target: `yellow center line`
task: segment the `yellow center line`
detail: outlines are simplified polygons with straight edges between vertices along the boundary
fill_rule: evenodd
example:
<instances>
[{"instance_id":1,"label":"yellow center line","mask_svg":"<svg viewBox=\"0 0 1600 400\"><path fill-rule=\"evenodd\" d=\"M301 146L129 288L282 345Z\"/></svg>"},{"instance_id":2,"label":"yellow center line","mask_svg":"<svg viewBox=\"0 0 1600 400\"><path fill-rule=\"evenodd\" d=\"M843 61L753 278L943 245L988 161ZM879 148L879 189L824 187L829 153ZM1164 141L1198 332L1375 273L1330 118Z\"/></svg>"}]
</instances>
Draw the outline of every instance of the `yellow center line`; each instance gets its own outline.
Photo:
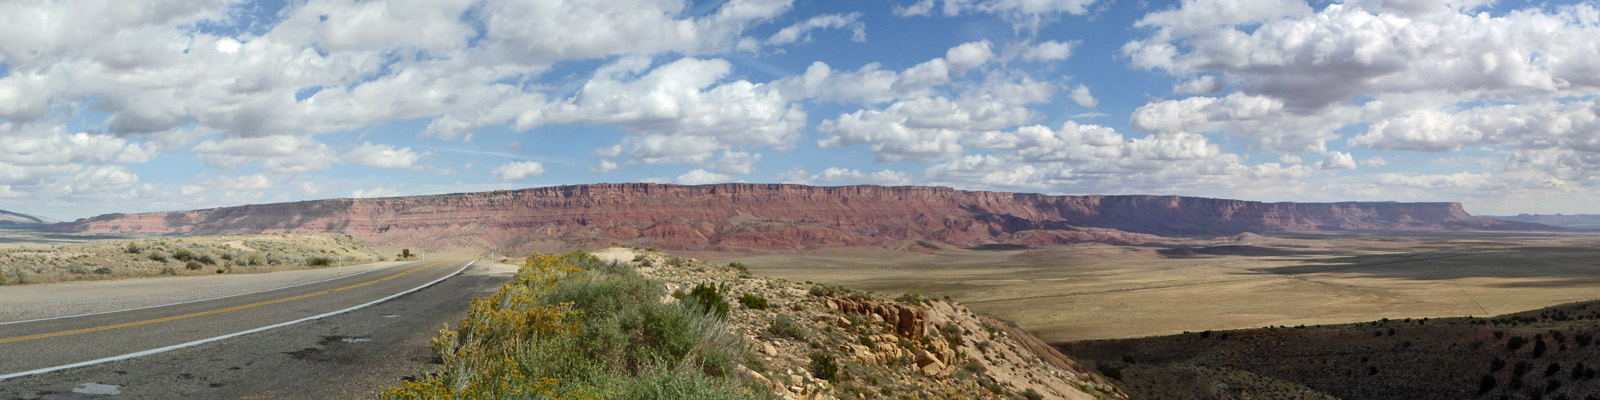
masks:
<instances>
[{"instance_id":1,"label":"yellow center line","mask_svg":"<svg viewBox=\"0 0 1600 400\"><path fill-rule=\"evenodd\" d=\"M400 277L422 269L442 263L443 261L428 264L387 277L358 284L313 293L214 310L148 320L73 330L0 339L0 343L6 343L61 336L93 332L158 323L240 310L312 297L361 287Z\"/></svg>"}]
</instances>

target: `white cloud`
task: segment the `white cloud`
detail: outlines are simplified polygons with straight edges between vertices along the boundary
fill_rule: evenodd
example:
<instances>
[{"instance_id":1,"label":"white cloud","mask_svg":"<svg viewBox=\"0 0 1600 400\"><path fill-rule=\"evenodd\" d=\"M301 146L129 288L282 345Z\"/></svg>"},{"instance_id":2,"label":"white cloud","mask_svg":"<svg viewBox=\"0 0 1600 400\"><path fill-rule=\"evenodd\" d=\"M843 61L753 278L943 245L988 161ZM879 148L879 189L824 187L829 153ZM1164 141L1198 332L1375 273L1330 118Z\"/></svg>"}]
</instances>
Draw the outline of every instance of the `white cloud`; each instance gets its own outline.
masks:
<instances>
[{"instance_id":1,"label":"white cloud","mask_svg":"<svg viewBox=\"0 0 1600 400\"><path fill-rule=\"evenodd\" d=\"M1072 50L1079 42L1044 41L1034 45L1028 45L1021 55L1022 59L1028 61L1062 61L1067 59L1072 55Z\"/></svg>"},{"instance_id":2,"label":"white cloud","mask_svg":"<svg viewBox=\"0 0 1600 400\"><path fill-rule=\"evenodd\" d=\"M619 168L618 164L610 160L601 160L598 164L589 169L593 172L600 173L604 173L614 171Z\"/></svg>"},{"instance_id":3,"label":"white cloud","mask_svg":"<svg viewBox=\"0 0 1600 400\"><path fill-rule=\"evenodd\" d=\"M1204 75L1186 81L1173 87L1173 92L1179 94L1187 94L1214 95L1222 92L1225 87L1224 83L1215 76L1209 75Z\"/></svg>"},{"instance_id":4,"label":"white cloud","mask_svg":"<svg viewBox=\"0 0 1600 400\"><path fill-rule=\"evenodd\" d=\"M377 187L369 189L356 189L349 195L353 198L367 198L390 197L401 196L401 193L392 189L381 187Z\"/></svg>"},{"instance_id":5,"label":"white cloud","mask_svg":"<svg viewBox=\"0 0 1600 400\"><path fill-rule=\"evenodd\" d=\"M966 13L977 13L997 15L1013 23L1016 29L1036 30L1046 23L1053 21L1063 14L1074 15L1082 15L1088 13L1090 5L1094 4L1096 0L920 0L909 5L897 6L892 10L896 16L927 16L936 10L944 16L956 16Z\"/></svg>"},{"instance_id":6,"label":"white cloud","mask_svg":"<svg viewBox=\"0 0 1600 400\"><path fill-rule=\"evenodd\" d=\"M504 164L490 172L496 179L503 180L521 180L530 177L544 174L546 171L541 163L534 161L524 161Z\"/></svg>"},{"instance_id":7,"label":"white cloud","mask_svg":"<svg viewBox=\"0 0 1600 400\"><path fill-rule=\"evenodd\" d=\"M1351 170L1357 168L1357 164L1354 160L1351 154L1343 152L1333 151L1327 152L1327 157L1324 161L1320 163L1320 168L1324 170Z\"/></svg>"},{"instance_id":8,"label":"white cloud","mask_svg":"<svg viewBox=\"0 0 1600 400\"><path fill-rule=\"evenodd\" d=\"M1080 106L1088 108L1094 108L1098 106L1099 102L1090 92L1090 90L1087 86L1080 84L1071 91L1070 97L1074 102Z\"/></svg>"},{"instance_id":9,"label":"white cloud","mask_svg":"<svg viewBox=\"0 0 1600 400\"><path fill-rule=\"evenodd\" d=\"M1348 119L1360 115L1361 110L1353 107L1336 107L1312 114L1300 114L1289 109L1278 99L1235 92L1223 97L1196 96L1180 100L1168 100L1149 103L1136 109L1131 118L1132 125L1137 129L1159 134L1224 131L1241 137L1259 139L1259 145L1265 149L1283 152L1325 151L1325 141L1339 137L1334 131L1345 124Z\"/></svg>"},{"instance_id":10,"label":"white cloud","mask_svg":"<svg viewBox=\"0 0 1600 400\"><path fill-rule=\"evenodd\" d=\"M821 147L828 148L858 145L869 145L880 161L930 160L958 155L963 151L959 141L963 136L975 132L1002 129L1031 121L1035 116L1033 112L1024 107L998 102L989 98L953 100L943 97L913 99L894 103L883 111L860 110L821 122L818 129L826 136L818 142Z\"/></svg>"},{"instance_id":11,"label":"white cloud","mask_svg":"<svg viewBox=\"0 0 1600 400\"><path fill-rule=\"evenodd\" d=\"M202 161L209 165L232 171L251 163L259 162L264 169L277 174L301 174L326 169L339 159L332 148L310 137L300 136L266 136L251 138L227 138L220 141L207 140L195 145L192 149Z\"/></svg>"},{"instance_id":12,"label":"white cloud","mask_svg":"<svg viewBox=\"0 0 1600 400\"><path fill-rule=\"evenodd\" d=\"M421 157L409 147L398 149L390 145L377 145L366 141L362 144L345 155L346 162L359 163L366 166L376 168L409 168Z\"/></svg>"},{"instance_id":13,"label":"white cloud","mask_svg":"<svg viewBox=\"0 0 1600 400\"><path fill-rule=\"evenodd\" d=\"M1303 162L1303 160L1301 157L1289 154L1281 154L1279 157L1279 162L1285 164L1299 164Z\"/></svg>"},{"instance_id":14,"label":"white cloud","mask_svg":"<svg viewBox=\"0 0 1600 400\"><path fill-rule=\"evenodd\" d=\"M1233 0L1186 0L1180 8L1149 14L1136 25L1155 29L1149 37L1126 44L1123 53L1136 67L1164 70L1179 76L1209 71L1222 72L1245 92L1272 97L1296 108L1320 108L1361 95L1381 98L1387 94L1445 93L1467 99L1510 98L1545 98L1600 89L1600 55L1591 43L1570 38L1600 36L1600 24L1593 23L1596 10L1592 5L1561 6L1548 11L1533 9L1509 12L1496 16L1466 8L1421 13L1360 3L1333 4L1314 12L1302 1L1241 2Z\"/></svg>"},{"instance_id":15,"label":"white cloud","mask_svg":"<svg viewBox=\"0 0 1600 400\"><path fill-rule=\"evenodd\" d=\"M1381 157L1376 156L1360 160L1359 162L1361 166L1370 167L1382 167L1388 165L1388 161Z\"/></svg>"},{"instance_id":16,"label":"white cloud","mask_svg":"<svg viewBox=\"0 0 1600 400\"><path fill-rule=\"evenodd\" d=\"M698 185L720 183L733 182L734 178L729 175L711 172L703 169L694 169L673 179L675 183L686 185Z\"/></svg>"},{"instance_id":17,"label":"white cloud","mask_svg":"<svg viewBox=\"0 0 1600 400\"><path fill-rule=\"evenodd\" d=\"M945 59L951 70L957 74L960 74L984 64L995 57L990 41L982 41L965 43L947 50Z\"/></svg>"},{"instance_id":18,"label":"white cloud","mask_svg":"<svg viewBox=\"0 0 1600 400\"><path fill-rule=\"evenodd\" d=\"M811 185L824 184L866 184L890 186L911 184L915 182L911 176L903 172L886 169L869 173L847 168L830 167L817 174L812 174L800 167L795 168L776 177L779 182Z\"/></svg>"},{"instance_id":19,"label":"white cloud","mask_svg":"<svg viewBox=\"0 0 1600 400\"><path fill-rule=\"evenodd\" d=\"M865 24L860 21L861 13L856 12L848 14L829 14L816 16L782 29L768 38L765 42L769 45L782 45L800 42L807 42L811 40L810 33L815 30L849 28L851 32L851 40L857 42L866 42Z\"/></svg>"},{"instance_id":20,"label":"white cloud","mask_svg":"<svg viewBox=\"0 0 1600 400\"><path fill-rule=\"evenodd\" d=\"M88 195L120 192L132 189L139 181L139 177L125 167L112 165L95 165L73 176L68 185L72 194Z\"/></svg>"}]
</instances>

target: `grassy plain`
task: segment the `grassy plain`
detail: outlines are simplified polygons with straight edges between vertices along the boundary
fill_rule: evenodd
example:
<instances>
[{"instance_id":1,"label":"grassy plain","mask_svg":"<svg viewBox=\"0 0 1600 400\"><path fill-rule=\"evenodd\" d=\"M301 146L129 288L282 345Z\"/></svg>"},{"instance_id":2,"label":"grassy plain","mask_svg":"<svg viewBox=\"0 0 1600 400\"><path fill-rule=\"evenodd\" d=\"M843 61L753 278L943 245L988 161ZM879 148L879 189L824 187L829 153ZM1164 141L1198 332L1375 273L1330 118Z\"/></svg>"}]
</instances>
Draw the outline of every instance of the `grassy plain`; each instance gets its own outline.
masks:
<instances>
[{"instance_id":1,"label":"grassy plain","mask_svg":"<svg viewBox=\"0 0 1600 400\"><path fill-rule=\"evenodd\" d=\"M1227 238L1179 240L1163 246L1071 245L1034 249L994 250L944 249L927 254L878 249L834 249L746 254L702 254L701 258L745 263L755 274L881 292L906 292L938 297L947 296L972 308L1014 322L1050 342L1165 335L1196 331L1361 322L1383 318L1432 318L1462 316L1490 316L1600 297L1600 233L1468 232L1360 233L1329 234L1298 234L1270 237L1247 234Z\"/></svg>"}]
</instances>

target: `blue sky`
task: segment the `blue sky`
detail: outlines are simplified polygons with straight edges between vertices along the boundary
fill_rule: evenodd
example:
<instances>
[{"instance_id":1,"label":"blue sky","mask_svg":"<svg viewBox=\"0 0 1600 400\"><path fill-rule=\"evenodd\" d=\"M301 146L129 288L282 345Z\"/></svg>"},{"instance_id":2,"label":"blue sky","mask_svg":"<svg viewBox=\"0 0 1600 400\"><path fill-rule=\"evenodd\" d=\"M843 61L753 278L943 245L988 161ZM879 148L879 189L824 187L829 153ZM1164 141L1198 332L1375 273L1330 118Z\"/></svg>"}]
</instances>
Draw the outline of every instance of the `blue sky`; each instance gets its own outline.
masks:
<instances>
[{"instance_id":1,"label":"blue sky","mask_svg":"<svg viewBox=\"0 0 1600 400\"><path fill-rule=\"evenodd\" d=\"M585 2L473 0L317 1L68 0L0 3L0 82L0 209L71 220L103 213L176 210L268 202L462 192L601 182L784 182L820 185L940 185L966 189L1072 194L1168 194L1278 201L1460 201L1475 214L1600 213L1600 41L1600 14L1595 3L1382 0L1339 2L1212 0L1165 2L1081 0L721 1L626 0Z\"/></svg>"}]
</instances>

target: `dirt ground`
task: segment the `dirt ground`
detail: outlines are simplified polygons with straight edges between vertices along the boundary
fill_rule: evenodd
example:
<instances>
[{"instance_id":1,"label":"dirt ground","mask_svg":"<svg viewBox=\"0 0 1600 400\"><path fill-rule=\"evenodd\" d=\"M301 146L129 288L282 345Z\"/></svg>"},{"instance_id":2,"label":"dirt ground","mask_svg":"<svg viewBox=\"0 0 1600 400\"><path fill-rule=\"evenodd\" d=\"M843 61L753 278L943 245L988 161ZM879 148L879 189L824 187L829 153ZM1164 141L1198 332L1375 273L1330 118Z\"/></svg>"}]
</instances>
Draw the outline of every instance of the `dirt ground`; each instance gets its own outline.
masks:
<instances>
[{"instance_id":1,"label":"dirt ground","mask_svg":"<svg viewBox=\"0 0 1600 400\"><path fill-rule=\"evenodd\" d=\"M1163 335L1194 331L1344 323L1378 319L1495 315L1600 297L1600 234L1560 233L1438 232L1432 233L1357 233L1268 237L1249 234L1224 238L1189 240L1181 244L1160 246L1069 245L1046 248L996 251L952 249L927 254L878 249L835 249L747 254L705 254L699 256L717 262L743 262L754 274L883 292L909 292L958 300L974 310L1012 321L1050 342Z\"/></svg>"}]
</instances>

